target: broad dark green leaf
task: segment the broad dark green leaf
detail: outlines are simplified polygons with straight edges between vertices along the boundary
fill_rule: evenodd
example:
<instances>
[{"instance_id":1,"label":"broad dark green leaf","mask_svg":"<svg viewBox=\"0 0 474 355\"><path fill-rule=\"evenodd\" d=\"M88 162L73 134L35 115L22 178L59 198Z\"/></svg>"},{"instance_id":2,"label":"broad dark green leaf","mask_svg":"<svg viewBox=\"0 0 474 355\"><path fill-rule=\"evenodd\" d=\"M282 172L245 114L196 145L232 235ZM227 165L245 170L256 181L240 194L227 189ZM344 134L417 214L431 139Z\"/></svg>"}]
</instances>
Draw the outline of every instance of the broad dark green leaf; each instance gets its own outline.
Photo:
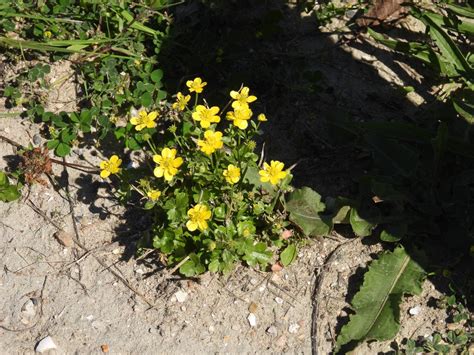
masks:
<instances>
[{"instance_id":1,"label":"broad dark green leaf","mask_svg":"<svg viewBox=\"0 0 474 355\"><path fill-rule=\"evenodd\" d=\"M386 252L379 259L372 262L364 276L364 281L359 291L354 297L351 303L356 314L350 316L349 323L342 327L336 343L336 353L344 345L352 341L358 342L365 339L387 340L391 339L397 334L399 327L400 305L402 298L405 294L416 295L421 293L423 280L425 276L425 272L406 252L403 247L398 247L392 252Z\"/></svg>"},{"instance_id":2,"label":"broad dark green leaf","mask_svg":"<svg viewBox=\"0 0 474 355\"><path fill-rule=\"evenodd\" d=\"M350 215L349 220L352 228L354 232L357 236L362 237L368 236L372 234L372 230L375 228L376 224L372 221L370 221L361 217L358 212L356 208L352 208L350 212Z\"/></svg>"},{"instance_id":3,"label":"broad dark green leaf","mask_svg":"<svg viewBox=\"0 0 474 355\"><path fill-rule=\"evenodd\" d=\"M321 196L309 187L304 187L294 191L288 196L286 206L287 211L290 213L289 219L302 230L305 235L312 236L323 236L328 234L332 229L332 217L322 214L325 210L326 206L321 200Z\"/></svg>"}]
</instances>

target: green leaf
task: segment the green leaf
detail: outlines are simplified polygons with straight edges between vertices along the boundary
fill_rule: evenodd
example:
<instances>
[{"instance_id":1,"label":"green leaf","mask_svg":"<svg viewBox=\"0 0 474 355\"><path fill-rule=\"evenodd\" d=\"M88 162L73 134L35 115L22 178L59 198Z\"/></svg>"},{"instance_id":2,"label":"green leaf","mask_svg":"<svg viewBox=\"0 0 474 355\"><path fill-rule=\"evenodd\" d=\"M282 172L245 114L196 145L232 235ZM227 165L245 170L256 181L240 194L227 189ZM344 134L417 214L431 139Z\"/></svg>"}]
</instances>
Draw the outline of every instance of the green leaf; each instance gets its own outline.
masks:
<instances>
[{"instance_id":1,"label":"green leaf","mask_svg":"<svg viewBox=\"0 0 474 355\"><path fill-rule=\"evenodd\" d=\"M388 242L396 242L400 240L404 237L407 232L407 225L403 223L399 223L397 224L390 224L386 226L385 227L382 231L380 235L380 239L383 241Z\"/></svg>"},{"instance_id":2,"label":"green leaf","mask_svg":"<svg viewBox=\"0 0 474 355\"><path fill-rule=\"evenodd\" d=\"M163 71L160 69L153 71L150 75L151 80L156 83L160 83L163 76Z\"/></svg>"},{"instance_id":3,"label":"green leaf","mask_svg":"<svg viewBox=\"0 0 474 355\"><path fill-rule=\"evenodd\" d=\"M474 9L470 7L465 6L461 6L452 4L446 4L447 8L452 11L458 15L469 18L474 18Z\"/></svg>"},{"instance_id":4,"label":"green leaf","mask_svg":"<svg viewBox=\"0 0 474 355\"><path fill-rule=\"evenodd\" d=\"M352 208L350 212L350 215L349 220L352 228L355 234L360 237L363 237L371 235L372 231L375 227L375 224L368 221L360 216L356 208Z\"/></svg>"},{"instance_id":5,"label":"green leaf","mask_svg":"<svg viewBox=\"0 0 474 355\"><path fill-rule=\"evenodd\" d=\"M261 242L254 245L252 239L248 238L246 241L247 247L245 251L245 255L241 258L248 263L249 266L256 266L257 264L266 265L270 262L272 256L272 252L268 250L266 244Z\"/></svg>"},{"instance_id":6,"label":"green leaf","mask_svg":"<svg viewBox=\"0 0 474 355\"><path fill-rule=\"evenodd\" d=\"M8 186L9 184L8 178L6 174L4 172L0 171L0 187L3 186Z\"/></svg>"},{"instance_id":7,"label":"green leaf","mask_svg":"<svg viewBox=\"0 0 474 355\"><path fill-rule=\"evenodd\" d=\"M151 92L146 92L142 94L141 99L141 104L145 107L149 107L152 103L152 97L150 93Z\"/></svg>"},{"instance_id":8,"label":"green leaf","mask_svg":"<svg viewBox=\"0 0 474 355\"><path fill-rule=\"evenodd\" d=\"M72 148L68 145L62 142L61 142L56 146L55 150L55 154L60 157L63 157L69 154L71 149Z\"/></svg>"},{"instance_id":9,"label":"green leaf","mask_svg":"<svg viewBox=\"0 0 474 355\"><path fill-rule=\"evenodd\" d=\"M190 254L190 259L183 264L180 268L179 270L181 274L185 275L186 277L190 277L201 274L202 273L206 271L206 268L202 265L200 261L199 256L193 253L194 254Z\"/></svg>"},{"instance_id":10,"label":"green leaf","mask_svg":"<svg viewBox=\"0 0 474 355\"><path fill-rule=\"evenodd\" d=\"M208 270L212 272L218 272L219 270L220 263L218 259L211 261L208 266Z\"/></svg>"},{"instance_id":11,"label":"green leaf","mask_svg":"<svg viewBox=\"0 0 474 355\"><path fill-rule=\"evenodd\" d=\"M455 98L452 99L453 105L458 114L460 114L470 125L474 124L474 92L470 90L465 90Z\"/></svg>"},{"instance_id":12,"label":"green leaf","mask_svg":"<svg viewBox=\"0 0 474 355\"><path fill-rule=\"evenodd\" d=\"M11 185L6 174L4 172L0 171L0 201L7 202L9 202L13 201L17 199L21 196L18 185Z\"/></svg>"},{"instance_id":13,"label":"green leaf","mask_svg":"<svg viewBox=\"0 0 474 355\"><path fill-rule=\"evenodd\" d=\"M421 18L425 25L429 26L429 33L432 38L436 43L441 52L448 62L453 63L457 70L464 73L464 75L471 76L472 70L467 61L459 49L447 33L437 24L435 20L430 13L425 13Z\"/></svg>"},{"instance_id":14,"label":"green leaf","mask_svg":"<svg viewBox=\"0 0 474 355\"><path fill-rule=\"evenodd\" d=\"M416 295L421 293L425 272L416 262L412 260L403 247L399 246L392 252L386 252L379 259L372 262L364 277L364 281L359 291L354 297L351 304L356 313L350 317L349 323L342 327L336 343L336 353L344 345L352 341L358 342L364 339L388 340L393 338L399 330L400 303L404 294Z\"/></svg>"},{"instance_id":15,"label":"green leaf","mask_svg":"<svg viewBox=\"0 0 474 355\"><path fill-rule=\"evenodd\" d=\"M55 139L48 141L47 144L47 148L51 150L55 149L59 144L60 143L59 140Z\"/></svg>"},{"instance_id":16,"label":"green leaf","mask_svg":"<svg viewBox=\"0 0 474 355\"><path fill-rule=\"evenodd\" d=\"M396 173L406 177L410 176L413 174L418 163L418 154L413 150L409 148L405 145L392 139L384 138L373 134L369 134L364 137L374 152L374 159L379 163L378 165L384 168L391 175Z\"/></svg>"},{"instance_id":17,"label":"green leaf","mask_svg":"<svg viewBox=\"0 0 474 355\"><path fill-rule=\"evenodd\" d=\"M10 202L15 200L19 198L21 195L19 191L17 186L13 185L9 185L11 186L4 187L0 187L0 201L6 202Z\"/></svg>"},{"instance_id":18,"label":"green leaf","mask_svg":"<svg viewBox=\"0 0 474 355\"><path fill-rule=\"evenodd\" d=\"M333 227L331 217L321 214L325 209L325 204L321 202L321 196L309 187L304 187L300 189L297 189L288 196L286 208L290 215L289 219L302 230L305 235L312 236L323 236L329 234Z\"/></svg>"},{"instance_id":19,"label":"green leaf","mask_svg":"<svg viewBox=\"0 0 474 355\"><path fill-rule=\"evenodd\" d=\"M290 243L280 255L280 260L283 266L287 266L291 264L295 259L297 254L297 250L295 245Z\"/></svg>"},{"instance_id":20,"label":"green leaf","mask_svg":"<svg viewBox=\"0 0 474 355\"><path fill-rule=\"evenodd\" d=\"M388 47L396 51L411 55L419 59L428 64L434 64L432 59L432 50L427 45L414 42L404 42L395 40L387 39L381 34L375 31L368 27L368 32L374 39Z\"/></svg>"}]
</instances>

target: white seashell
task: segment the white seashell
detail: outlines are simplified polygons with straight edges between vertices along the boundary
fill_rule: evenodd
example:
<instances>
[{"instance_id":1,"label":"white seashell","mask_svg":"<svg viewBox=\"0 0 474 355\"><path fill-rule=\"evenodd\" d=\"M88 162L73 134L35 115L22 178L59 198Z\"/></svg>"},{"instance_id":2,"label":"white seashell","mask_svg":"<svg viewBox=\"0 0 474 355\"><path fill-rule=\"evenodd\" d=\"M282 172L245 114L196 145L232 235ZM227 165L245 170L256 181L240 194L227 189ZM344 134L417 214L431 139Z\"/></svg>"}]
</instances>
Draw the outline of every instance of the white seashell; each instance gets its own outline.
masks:
<instances>
[{"instance_id":1,"label":"white seashell","mask_svg":"<svg viewBox=\"0 0 474 355\"><path fill-rule=\"evenodd\" d=\"M251 327L256 327L257 323L257 319L254 313L249 313L248 317L247 318L249 323Z\"/></svg>"},{"instance_id":2,"label":"white seashell","mask_svg":"<svg viewBox=\"0 0 474 355\"><path fill-rule=\"evenodd\" d=\"M53 340L50 336L48 336L44 338L36 345L35 351L41 353L45 352L49 350L57 349L57 347Z\"/></svg>"}]
</instances>

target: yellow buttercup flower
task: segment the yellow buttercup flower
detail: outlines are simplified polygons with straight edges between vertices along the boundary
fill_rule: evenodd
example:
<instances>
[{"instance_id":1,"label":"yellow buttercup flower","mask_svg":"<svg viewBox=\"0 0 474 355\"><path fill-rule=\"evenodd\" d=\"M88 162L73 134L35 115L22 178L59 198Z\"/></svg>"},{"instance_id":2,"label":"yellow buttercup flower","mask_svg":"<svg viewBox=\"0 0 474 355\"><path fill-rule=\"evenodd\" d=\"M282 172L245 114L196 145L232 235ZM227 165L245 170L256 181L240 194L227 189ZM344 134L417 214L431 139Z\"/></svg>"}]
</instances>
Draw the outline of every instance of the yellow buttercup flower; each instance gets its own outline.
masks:
<instances>
[{"instance_id":1,"label":"yellow buttercup flower","mask_svg":"<svg viewBox=\"0 0 474 355\"><path fill-rule=\"evenodd\" d=\"M163 148L161 155L153 155L153 161L159 165L154 169L154 175L159 178L163 177L167 181L171 181L178 171L178 169L183 163L183 159L180 157L176 157L176 153L177 153L176 149Z\"/></svg>"},{"instance_id":2,"label":"yellow buttercup flower","mask_svg":"<svg viewBox=\"0 0 474 355\"><path fill-rule=\"evenodd\" d=\"M122 162L122 160L116 155L112 155L108 161L102 161L100 164L100 169L102 169L100 173L100 176L104 179L108 177L112 174L116 174L120 172L121 171L120 166Z\"/></svg>"},{"instance_id":3,"label":"yellow buttercup flower","mask_svg":"<svg viewBox=\"0 0 474 355\"><path fill-rule=\"evenodd\" d=\"M52 32L48 30L46 31L44 31L43 36L48 39L50 39L52 36Z\"/></svg>"},{"instance_id":4,"label":"yellow buttercup flower","mask_svg":"<svg viewBox=\"0 0 474 355\"><path fill-rule=\"evenodd\" d=\"M226 170L224 170L223 174L225 178L228 183L233 184L237 183L240 179L240 168L237 167L232 164L229 164Z\"/></svg>"},{"instance_id":5,"label":"yellow buttercup flower","mask_svg":"<svg viewBox=\"0 0 474 355\"><path fill-rule=\"evenodd\" d=\"M150 200L155 201L161 196L161 191L154 189L147 191L147 196Z\"/></svg>"},{"instance_id":6,"label":"yellow buttercup flower","mask_svg":"<svg viewBox=\"0 0 474 355\"><path fill-rule=\"evenodd\" d=\"M223 147L222 136L222 132L217 131L215 132L211 130L206 130L204 134L204 140L198 140L197 144L201 148L199 149L205 153L205 154L210 155L217 150L222 148Z\"/></svg>"},{"instance_id":7,"label":"yellow buttercup flower","mask_svg":"<svg viewBox=\"0 0 474 355\"><path fill-rule=\"evenodd\" d=\"M203 231L208 228L207 220L211 219L211 212L206 205L202 204L197 204L187 212L189 219L186 224L187 229L192 232L198 229L201 231Z\"/></svg>"},{"instance_id":8,"label":"yellow buttercup flower","mask_svg":"<svg viewBox=\"0 0 474 355\"><path fill-rule=\"evenodd\" d=\"M202 93L204 86L208 85L207 84L207 82L203 82L201 78L199 77L198 77L193 80L188 80L186 83L187 87L188 87L190 92Z\"/></svg>"},{"instance_id":9,"label":"yellow buttercup flower","mask_svg":"<svg viewBox=\"0 0 474 355\"><path fill-rule=\"evenodd\" d=\"M263 169L259 171L260 179L261 182L269 182L273 185L277 185L280 181L286 177L288 173L287 171L283 171L285 165L281 162L272 160L269 166L265 161Z\"/></svg>"},{"instance_id":10,"label":"yellow buttercup flower","mask_svg":"<svg viewBox=\"0 0 474 355\"><path fill-rule=\"evenodd\" d=\"M232 121L234 125L241 129L246 129L248 126L248 121L251 117L253 113L248 107L244 107L243 106L236 108L232 111L227 112L226 117L227 119Z\"/></svg>"},{"instance_id":11,"label":"yellow buttercup flower","mask_svg":"<svg viewBox=\"0 0 474 355\"><path fill-rule=\"evenodd\" d=\"M200 122L201 127L204 128L209 128L211 124L212 123L216 123L220 122L220 117L217 115L219 111L219 107L215 106L209 108L203 105L197 105L196 107L196 111L192 113L192 118L196 121Z\"/></svg>"},{"instance_id":12,"label":"yellow buttercup flower","mask_svg":"<svg viewBox=\"0 0 474 355\"><path fill-rule=\"evenodd\" d=\"M152 128L156 127L156 123L155 121L159 115L157 111L153 111L149 113L148 114L145 110L141 110L138 112L138 116L132 117L130 120L133 126L134 124L137 131L140 131L145 128Z\"/></svg>"},{"instance_id":13,"label":"yellow buttercup flower","mask_svg":"<svg viewBox=\"0 0 474 355\"><path fill-rule=\"evenodd\" d=\"M269 120L267 119L265 114L262 113L257 116L258 121L263 122L265 122Z\"/></svg>"},{"instance_id":14,"label":"yellow buttercup flower","mask_svg":"<svg viewBox=\"0 0 474 355\"><path fill-rule=\"evenodd\" d=\"M232 104L233 109L244 107L248 107L248 104L253 102L257 100L257 96L249 95L249 88L247 87L243 87L242 89L237 92L238 91L231 91L230 94L231 98L235 100Z\"/></svg>"},{"instance_id":15,"label":"yellow buttercup flower","mask_svg":"<svg viewBox=\"0 0 474 355\"><path fill-rule=\"evenodd\" d=\"M176 110L183 111L184 111L187 105L191 98L191 96L189 95L184 95L180 92L178 92L177 95L177 99L175 103L173 103L172 108Z\"/></svg>"}]
</instances>

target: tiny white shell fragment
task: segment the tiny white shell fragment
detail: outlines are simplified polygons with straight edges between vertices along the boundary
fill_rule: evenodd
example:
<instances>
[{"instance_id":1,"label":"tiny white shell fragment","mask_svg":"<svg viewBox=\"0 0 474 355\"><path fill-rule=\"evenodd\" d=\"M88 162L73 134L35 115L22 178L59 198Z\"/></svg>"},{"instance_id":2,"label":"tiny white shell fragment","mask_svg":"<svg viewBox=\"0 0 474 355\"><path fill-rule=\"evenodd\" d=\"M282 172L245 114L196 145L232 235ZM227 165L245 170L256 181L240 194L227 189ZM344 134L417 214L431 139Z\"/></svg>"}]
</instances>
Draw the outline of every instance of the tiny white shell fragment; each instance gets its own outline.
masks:
<instances>
[{"instance_id":1,"label":"tiny white shell fragment","mask_svg":"<svg viewBox=\"0 0 474 355\"><path fill-rule=\"evenodd\" d=\"M188 294L185 292L181 290L180 290L175 293L176 300L181 303L185 302L187 298Z\"/></svg>"},{"instance_id":2,"label":"tiny white shell fragment","mask_svg":"<svg viewBox=\"0 0 474 355\"><path fill-rule=\"evenodd\" d=\"M418 315L421 311L421 307L420 306L416 306L414 307L409 309L409 314L413 316L414 316Z\"/></svg>"},{"instance_id":3,"label":"tiny white shell fragment","mask_svg":"<svg viewBox=\"0 0 474 355\"><path fill-rule=\"evenodd\" d=\"M276 303L281 304L285 303L284 302L284 301L283 299L279 297L275 297L275 299L274 299Z\"/></svg>"},{"instance_id":4,"label":"tiny white shell fragment","mask_svg":"<svg viewBox=\"0 0 474 355\"><path fill-rule=\"evenodd\" d=\"M257 319L255 314L251 313L250 312L247 318L249 323L251 327L256 327L257 323Z\"/></svg>"},{"instance_id":5,"label":"tiny white shell fragment","mask_svg":"<svg viewBox=\"0 0 474 355\"><path fill-rule=\"evenodd\" d=\"M57 349L57 347L53 340L50 336L46 336L48 337L43 338L37 345L35 349L36 352L42 353L48 351L48 350Z\"/></svg>"},{"instance_id":6,"label":"tiny white shell fragment","mask_svg":"<svg viewBox=\"0 0 474 355\"><path fill-rule=\"evenodd\" d=\"M293 334L297 333L300 327L300 325L296 323L291 323L288 329L289 334L290 333Z\"/></svg>"}]
</instances>

